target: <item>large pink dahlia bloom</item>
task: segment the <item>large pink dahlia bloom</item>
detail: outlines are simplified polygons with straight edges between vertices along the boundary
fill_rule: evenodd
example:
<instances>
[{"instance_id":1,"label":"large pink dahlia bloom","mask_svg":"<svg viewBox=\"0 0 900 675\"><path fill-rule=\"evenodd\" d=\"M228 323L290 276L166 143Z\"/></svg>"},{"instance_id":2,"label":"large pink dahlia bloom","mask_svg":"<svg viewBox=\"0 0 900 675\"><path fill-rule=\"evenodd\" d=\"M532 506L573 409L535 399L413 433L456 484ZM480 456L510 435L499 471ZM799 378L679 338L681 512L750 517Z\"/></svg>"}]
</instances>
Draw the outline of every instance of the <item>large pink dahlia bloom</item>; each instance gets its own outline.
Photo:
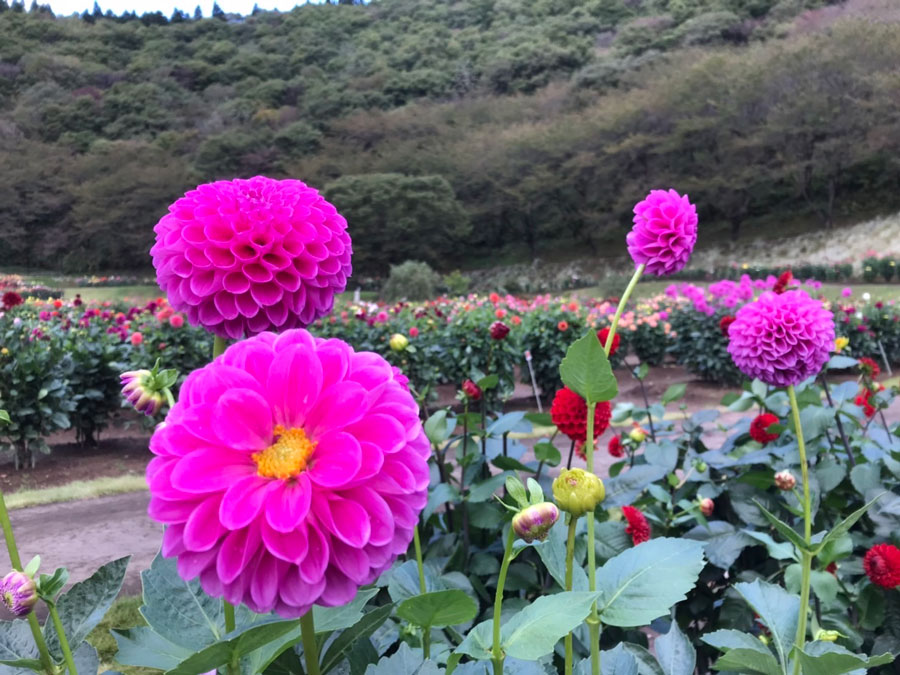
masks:
<instances>
[{"instance_id":1,"label":"large pink dahlia bloom","mask_svg":"<svg viewBox=\"0 0 900 675\"><path fill-rule=\"evenodd\" d=\"M626 237L627 248L636 265L645 264L647 273L659 276L666 276L682 270L688 262L696 243L698 218L695 206L690 203L687 195L681 196L674 190L652 190L645 199L635 205L632 231Z\"/></svg>"},{"instance_id":2,"label":"large pink dahlia bloom","mask_svg":"<svg viewBox=\"0 0 900 675\"><path fill-rule=\"evenodd\" d=\"M387 362L375 353L356 352L343 341L317 339L301 328L276 335L268 332L230 346L220 358L189 375L166 421L153 435L149 446L156 456L146 470L151 493L149 516L167 525L162 547L163 556L177 556L179 574L187 580L198 577L206 593L263 613L273 610L286 617L302 616L313 604L336 606L350 602L359 586L372 582L409 546L419 514L427 499L429 447L414 399Z\"/></svg>"},{"instance_id":3,"label":"large pink dahlia bloom","mask_svg":"<svg viewBox=\"0 0 900 675\"><path fill-rule=\"evenodd\" d=\"M796 290L778 294L765 291L757 301L745 304L737 313L735 319L728 328L729 343L728 350L736 366L750 378L757 378L768 384L780 387L794 385L818 373L829 358L835 339L833 316L820 302L809 297L805 291Z\"/></svg>"},{"instance_id":4,"label":"large pink dahlia bloom","mask_svg":"<svg viewBox=\"0 0 900 675\"><path fill-rule=\"evenodd\" d=\"M200 325L221 337L239 338L270 330L280 331L306 326L332 310L334 295L343 291L351 271L351 243L345 219L314 189L297 180L275 180L259 176L248 180L222 181L201 185L173 203L155 228L157 242L150 250L159 285L175 309L186 313L191 324Z\"/></svg>"}]
</instances>

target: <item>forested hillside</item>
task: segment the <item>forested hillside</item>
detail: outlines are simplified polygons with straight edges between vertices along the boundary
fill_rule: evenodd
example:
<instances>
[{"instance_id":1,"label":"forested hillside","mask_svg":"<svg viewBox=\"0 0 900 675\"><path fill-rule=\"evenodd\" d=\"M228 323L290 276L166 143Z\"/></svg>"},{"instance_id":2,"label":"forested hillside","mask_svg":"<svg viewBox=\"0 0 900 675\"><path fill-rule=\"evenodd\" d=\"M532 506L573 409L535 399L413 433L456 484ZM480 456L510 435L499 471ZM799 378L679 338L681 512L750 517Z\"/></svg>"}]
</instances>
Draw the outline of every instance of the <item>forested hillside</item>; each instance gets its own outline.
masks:
<instances>
[{"instance_id":1,"label":"forested hillside","mask_svg":"<svg viewBox=\"0 0 900 675\"><path fill-rule=\"evenodd\" d=\"M381 273L388 262L417 257L446 270L467 259L573 250L603 254L605 240L629 222L629 208L649 187L672 185L699 202L703 219L741 236L763 215L784 220L812 216L825 228L836 218L890 211L900 204L900 16L895 0L850 0L837 6L814 0L388 0L362 5L304 5L290 12L189 19L187 14L114 17L99 11L80 17L56 18L46 7L0 3L0 264L49 266L75 271L145 267L153 225L171 201L198 181L258 174L296 177L323 189L350 221L360 273Z\"/></svg>"}]
</instances>

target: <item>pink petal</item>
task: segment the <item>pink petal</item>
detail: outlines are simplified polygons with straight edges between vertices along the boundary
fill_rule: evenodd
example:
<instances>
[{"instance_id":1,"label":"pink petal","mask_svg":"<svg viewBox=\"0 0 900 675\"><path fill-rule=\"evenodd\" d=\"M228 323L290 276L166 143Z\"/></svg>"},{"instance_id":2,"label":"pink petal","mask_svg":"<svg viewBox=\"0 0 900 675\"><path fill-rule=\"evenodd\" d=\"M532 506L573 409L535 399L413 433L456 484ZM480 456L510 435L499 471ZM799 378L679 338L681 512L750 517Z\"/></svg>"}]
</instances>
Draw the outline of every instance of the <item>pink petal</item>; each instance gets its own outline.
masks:
<instances>
[{"instance_id":1,"label":"pink petal","mask_svg":"<svg viewBox=\"0 0 900 675\"><path fill-rule=\"evenodd\" d=\"M185 547L193 551L206 551L213 547L225 532L225 528L221 524L218 517L218 512L221 502L221 496L214 496L203 501L193 512L185 525L184 536Z\"/></svg>"},{"instance_id":2,"label":"pink petal","mask_svg":"<svg viewBox=\"0 0 900 675\"><path fill-rule=\"evenodd\" d=\"M369 442L360 442L361 454L361 461L359 469L354 477L354 482L365 480L377 475L384 463L384 455L379 447Z\"/></svg>"},{"instance_id":3,"label":"pink petal","mask_svg":"<svg viewBox=\"0 0 900 675\"><path fill-rule=\"evenodd\" d=\"M365 510L356 502L339 497L333 493L330 497L316 492L313 496L312 504L314 513L325 528L335 536L351 546L363 547L368 541L371 527L369 517Z\"/></svg>"},{"instance_id":4,"label":"pink petal","mask_svg":"<svg viewBox=\"0 0 900 675\"><path fill-rule=\"evenodd\" d=\"M297 477L296 482L281 482L275 486L269 494L265 505L267 522L275 530L281 532L291 532L296 529L306 516L309 511L312 491L308 478L305 473Z\"/></svg>"},{"instance_id":5,"label":"pink petal","mask_svg":"<svg viewBox=\"0 0 900 675\"><path fill-rule=\"evenodd\" d=\"M275 599L278 593L279 582L288 570L288 564L270 555L263 555L252 577L250 587L251 598L264 610L270 610L274 604Z\"/></svg>"},{"instance_id":6,"label":"pink petal","mask_svg":"<svg viewBox=\"0 0 900 675\"><path fill-rule=\"evenodd\" d=\"M313 350L298 344L281 351L271 363L267 378L267 389L269 400L273 403L274 420L288 428L304 427L306 417L319 395L322 381L322 370L321 365Z\"/></svg>"},{"instance_id":7,"label":"pink petal","mask_svg":"<svg viewBox=\"0 0 900 675\"><path fill-rule=\"evenodd\" d=\"M306 528L302 527L288 533L279 532L270 527L267 522L263 522L261 531L263 540L267 548L272 554L285 561L296 564L300 563L306 555L308 546Z\"/></svg>"},{"instance_id":8,"label":"pink petal","mask_svg":"<svg viewBox=\"0 0 900 675\"><path fill-rule=\"evenodd\" d=\"M223 583L230 584L238 577L258 550L261 537L258 526L230 532L225 538L218 550L216 570Z\"/></svg>"},{"instance_id":9,"label":"pink petal","mask_svg":"<svg viewBox=\"0 0 900 675\"><path fill-rule=\"evenodd\" d=\"M256 475L252 475L244 478L235 483L225 492L219 511L219 519L223 526L231 530L244 528L256 519L270 491L277 485L277 481L271 481Z\"/></svg>"},{"instance_id":10,"label":"pink petal","mask_svg":"<svg viewBox=\"0 0 900 675\"><path fill-rule=\"evenodd\" d=\"M256 466L248 455L220 450L215 451L199 450L180 459L174 467L171 474L171 482L172 486L185 492L201 494L221 491L227 489L237 481L256 474Z\"/></svg>"},{"instance_id":11,"label":"pink petal","mask_svg":"<svg viewBox=\"0 0 900 675\"><path fill-rule=\"evenodd\" d=\"M308 432L312 432L316 438L332 430L339 430L360 420L366 414L365 402L367 393L359 384L348 381L335 384L323 391L309 415L304 426Z\"/></svg>"},{"instance_id":12,"label":"pink petal","mask_svg":"<svg viewBox=\"0 0 900 675\"><path fill-rule=\"evenodd\" d=\"M360 468L362 461L360 444L351 435L341 432L334 432L319 438L314 452L312 456L308 474L310 479L320 486L333 488L345 485L352 480Z\"/></svg>"},{"instance_id":13,"label":"pink petal","mask_svg":"<svg viewBox=\"0 0 900 675\"><path fill-rule=\"evenodd\" d=\"M332 548L334 555L334 561L337 566L343 573L357 584L361 584L365 582L369 574L370 570L369 558L363 549L348 546L339 540L332 540Z\"/></svg>"},{"instance_id":14,"label":"pink petal","mask_svg":"<svg viewBox=\"0 0 900 675\"><path fill-rule=\"evenodd\" d=\"M368 543L373 546L380 546L389 543L394 535L394 517L389 505L377 492L367 487L357 487L345 493L348 497L360 505L368 515L371 523L371 531Z\"/></svg>"},{"instance_id":15,"label":"pink petal","mask_svg":"<svg viewBox=\"0 0 900 675\"><path fill-rule=\"evenodd\" d=\"M301 579L306 583L313 584L322 580L330 558L330 549L329 538L315 524L311 523L307 525L307 553L304 559L298 565Z\"/></svg>"},{"instance_id":16,"label":"pink petal","mask_svg":"<svg viewBox=\"0 0 900 675\"><path fill-rule=\"evenodd\" d=\"M341 606L350 602L355 596L359 585L335 568L331 566L326 575L327 584L320 597L317 604L325 606Z\"/></svg>"},{"instance_id":17,"label":"pink petal","mask_svg":"<svg viewBox=\"0 0 900 675\"><path fill-rule=\"evenodd\" d=\"M283 601L291 606L300 607L310 605L317 600L326 584L325 578L322 574L313 582L309 582L303 579L296 568L290 568L282 580L279 592Z\"/></svg>"},{"instance_id":18,"label":"pink petal","mask_svg":"<svg viewBox=\"0 0 900 675\"><path fill-rule=\"evenodd\" d=\"M271 445L273 425L272 412L266 399L254 391L247 389L239 389L227 392L219 399L214 416L217 432L222 442L231 448L248 451L259 451Z\"/></svg>"}]
</instances>

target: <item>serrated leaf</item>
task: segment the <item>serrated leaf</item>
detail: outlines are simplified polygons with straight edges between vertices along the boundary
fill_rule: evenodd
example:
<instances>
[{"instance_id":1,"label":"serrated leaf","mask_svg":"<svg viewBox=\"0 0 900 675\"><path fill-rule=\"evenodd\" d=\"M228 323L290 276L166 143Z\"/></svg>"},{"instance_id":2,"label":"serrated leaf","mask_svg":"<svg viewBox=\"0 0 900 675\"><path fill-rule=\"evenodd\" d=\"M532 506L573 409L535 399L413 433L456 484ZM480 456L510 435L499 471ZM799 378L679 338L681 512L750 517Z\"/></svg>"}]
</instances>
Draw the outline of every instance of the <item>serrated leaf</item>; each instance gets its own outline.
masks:
<instances>
[{"instance_id":1,"label":"serrated leaf","mask_svg":"<svg viewBox=\"0 0 900 675\"><path fill-rule=\"evenodd\" d=\"M709 521L706 526L699 525L684 533L684 537L705 543L705 554L710 563L722 569L728 569L737 559L744 548L753 544L754 540L726 521Z\"/></svg>"},{"instance_id":2,"label":"serrated leaf","mask_svg":"<svg viewBox=\"0 0 900 675\"><path fill-rule=\"evenodd\" d=\"M424 660L420 650L415 652L405 643L401 643L400 647L392 656L381 658L378 663L369 665L365 671L365 675L438 675L442 672L432 660Z\"/></svg>"},{"instance_id":3,"label":"serrated leaf","mask_svg":"<svg viewBox=\"0 0 900 675\"><path fill-rule=\"evenodd\" d=\"M423 426L427 437L429 441L432 445L438 445L446 440L452 432L452 427L447 424L447 410L443 409L435 412L426 420Z\"/></svg>"},{"instance_id":4,"label":"serrated leaf","mask_svg":"<svg viewBox=\"0 0 900 675\"><path fill-rule=\"evenodd\" d=\"M790 594L779 586L756 580L751 583L744 582L735 584L734 588L740 594L756 613L772 634L772 641L781 664L785 666L796 633L800 601L798 597Z\"/></svg>"},{"instance_id":5,"label":"serrated leaf","mask_svg":"<svg viewBox=\"0 0 900 675\"><path fill-rule=\"evenodd\" d=\"M464 592L460 590L452 589L421 594L403 601L397 608L397 615L413 624L423 627L442 627L462 624L473 620L477 614L478 608L474 601Z\"/></svg>"},{"instance_id":6,"label":"serrated leaf","mask_svg":"<svg viewBox=\"0 0 900 675\"><path fill-rule=\"evenodd\" d=\"M297 620L271 620L266 622L239 628L221 640L199 650L170 670L166 671L166 675L195 675L208 672L228 663L236 656L240 657L256 650L297 628Z\"/></svg>"},{"instance_id":7,"label":"serrated leaf","mask_svg":"<svg viewBox=\"0 0 900 675\"><path fill-rule=\"evenodd\" d=\"M731 671L738 673L748 673L764 675L785 675L772 653L763 654L753 650L745 649L732 649L718 659L713 666L714 670Z\"/></svg>"},{"instance_id":8,"label":"serrated leaf","mask_svg":"<svg viewBox=\"0 0 900 675\"><path fill-rule=\"evenodd\" d=\"M526 607L518 612L501 627L501 643L506 655L525 660L535 660L552 652L557 642L564 636L582 623L590 611L591 604L598 597L597 593L573 591L549 596L542 596Z\"/></svg>"},{"instance_id":9,"label":"serrated leaf","mask_svg":"<svg viewBox=\"0 0 900 675\"><path fill-rule=\"evenodd\" d=\"M589 403L595 403L612 400L618 392L617 382L607 357L594 330L590 330L587 334L570 345L560 365L560 375L564 384L577 393Z\"/></svg>"},{"instance_id":10,"label":"serrated leaf","mask_svg":"<svg viewBox=\"0 0 900 675\"><path fill-rule=\"evenodd\" d=\"M362 618L364 608L370 599L379 593L377 588L359 589L353 600L348 604L337 607L323 607L316 605L312 608L315 628L317 634L344 629L354 625ZM416 568L415 572L415 588L418 589L418 573ZM412 564L412 568L416 567L416 561L406 561Z\"/></svg>"},{"instance_id":11,"label":"serrated leaf","mask_svg":"<svg viewBox=\"0 0 900 675\"><path fill-rule=\"evenodd\" d=\"M753 500L756 505L760 510L765 518L774 526L777 531L801 551L809 551L811 547L807 545L803 537L787 524L782 521L776 516L770 512L761 504L757 501Z\"/></svg>"},{"instance_id":12,"label":"serrated leaf","mask_svg":"<svg viewBox=\"0 0 900 675\"><path fill-rule=\"evenodd\" d=\"M385 604L362 616L358 622L352 626L341 631L331 644L321 660L321 671L323 675L329 672L345 660L347 654L358 641L368 639L389 617L393 610L392 604ZM414 598L405 602L411 602Z\"/></svg>"},{"instance_id":13,"label":"serrated leaf","mask_svg":"<svg viewBox=\"0 0 900 675\"><path fill-rule=\"evenodd\" d=\"M696 652L690 640L679 628L677 622L672 621L669 632L656 638L654 645L658 662L666 675L693 675L696 662Z\"/></svg>"},{"instance_id":14,"label":"serrated leaf","mask_svg":"<svg viewBox=\"0 0 900 675\"><path fill-rule=\"evenodd\" d=\"M536 505L544 501L544 497L543 490L538 482L529 476L527 479L527 485L529 494L529 498L531 505Z\"/></svg>"},{"instance_id":15,"label":"serrated leaf","mask_svg":"<svg viewBox=\"0 0 900 675\"><path fill-rule=\"evenodd\" d=\"M505 484L506 478L510 475L507 471L502 473L494 475L483 481L473 485L465 499L470 502L483 502L491 498L498 489Z\"/></svg>"},{"instance_id":16,"label":"serrated leaf","mask_svg":"<svg viewBox=\"0 0 900 675\"><path fill-rule=\"evenodd\" d=\"M555 467L561 462L561 453L551 442L541 442L534 445L534 453L536 460L545 462L548 466Z\"/></svg>"},{"instance_id":17,"label":"serrated leaf","mask_svg":"<svg viewBox=\"0 0 900 675\"><path fill-rule=\"evenodd\" d=\"M824 538L820 544L813 551L814 555L818 555L824 548L827 544L838 539L848 533L850 529L885 493L881 493L866 504L836 525Z\"/></svg>"},{"instance_id":18,"label":"serrated leaf","mask_svg":"<svg viewBox=\"0 0 900 675\"><path fill-rule=\"evenodd\" d=\"M525 508L528 504L528 500L525 487L516 475L508 475L505 481L505 485L507 492L515 501L519 508Z\"/></svg>"},{"instance_id":19,"label":"serrated leaf","mask_svg":"<svg viewBox=\"0 0 900 675\"><path fill-rule=\"evenodd\" d=\"M0 662L10 665L17 662L37 660L39 655L28 623L24 620L17 620L0 622Z\"/></svg>"},{"instance_id":20,"label":"serrated leaf","mask_svg":"<svg viewBox=\"0 0 900 675\"><path fill-rule=\"evenodd\" d=\"M113 630L112 634L116 641L118 648L116 655L116 661L124 665L153 668L165 671L175 667L193 654L193 650L176 644L159 635L146 625L125 630Z\"/></svg>"},{"instance_id":21,"label":"serrated leaf","mask_svg":"<svg viewBox=\"0 0 900 675\"><path fill-rule=\"evenodd\" d=\"M663 405L679 400L685 395L687 386L686 383L678 383L670 386L663 394L661 398L661 401Z\"/></svg>"},{"instance_id":22,"label":"serrated leaf","mask_svg":"<svg viewBox=\"0 0 900 675\"><path fill-rule=\"evenodd\" d=\"M683 599L695 584L704 564L702 544L686 539L656 538L627 550L607 561L597 573L598 605L601 621L606 624L624 627L642 626L668 613L670 607Z\"/></svg>"}]
</instances>

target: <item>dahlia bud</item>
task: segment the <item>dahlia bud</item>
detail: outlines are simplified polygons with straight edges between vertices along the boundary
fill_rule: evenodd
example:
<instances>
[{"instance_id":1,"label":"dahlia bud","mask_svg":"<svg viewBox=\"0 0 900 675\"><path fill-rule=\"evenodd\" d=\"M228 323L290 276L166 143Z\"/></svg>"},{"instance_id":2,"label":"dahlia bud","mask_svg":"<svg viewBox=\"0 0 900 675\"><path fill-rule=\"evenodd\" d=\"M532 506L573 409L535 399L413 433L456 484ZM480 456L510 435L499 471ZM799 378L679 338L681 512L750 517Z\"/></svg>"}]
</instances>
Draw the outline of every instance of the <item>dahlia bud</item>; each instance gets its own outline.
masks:
<instances>
[{"instance_id":1,"label":"dahlia bud","mask_svg":"<svg viewBox=\"0 0 900 675\"><path fill-rule=\"evenodd\" d=\"M642 443L646 438L646 433L640 426L635 426L629 433L630 439L636 443Z\"/></svg>"},{"instance_id":2,"label":"dahlia bud","mask_svg":"<svg viewBox=\"0 0 900 675\"><path fill-rule=\"evenodd\" d=\"M38 599L36 583L32 578L22 572L12 571L0 580L0 595L6 607L17 616L25 616L31 612Z\"/></svg>"},{"instance_id":3,"label":"dahlia bud","mask_svg":"<svg viewBox=\"0 0 900 675\"><path fill-rule=\"evenodd\" d=\"M816 633L814 639L817 641L835 642L841 635L840 631L832 630L819 629Z\"/></svg>"},{"instance_id":4,"label":"dahlia bud","mask_svg":"<svg viewBox=\"0 0 900 675\"><path fill-rule=\"evenodd\" d=\"M462 390L466 397L467 397L473 401L477 401L481 399L482 395L482 390L475 382L470 379L466 379L462 385Z\"/></svg>"},{"instance_id":5,"label":"dahlia bud","mask_svg":"<svg viewBox=\"0 0 900 675\"><path fill-rule=\"evenodd\" d=\"M775 484L780 490L787 491L793 490L796 485L796 479L791 472L786 470L775 473Z\"/></svg>"},{"instance_id":6,"label":"dahlia bud","mask_svg":"<svg viewBox=\"0 0 900 675\"><path fill-rule=\"evenodd\" d=\"M125 372L120 377L122 385L122 394L136 410L150 416L156 415L168 400L170 406L174 404L170 388L177 381L177 371L171 369L160 371L159 367L160 363L158 359L152 370L145 369Z\"/></svg>"},{"instance_id":7,"label":"dahlia bud","mask_svg":"<svg viewBox=\"0 0 900 675\"><path fill-rule=\"evenodd\" d=\"M409 345L409 341L407 337L399 333L395 333L390 337L389 344L391 349L396 352L401 352L405 350Z\"/></svg>"},{"instance_id":8,"label":"dahlia bud","mask_svg":"<svg viewBox=\"0 0 900 675\"><path fill-rule=\"evenodd\" d=\"M517 513L512 520L512 527L516 534L529 544L535 540L541 541L545 540L553 526L559 518L559 510L555 504L548 502L542 502L538 504L529 506Z\"/></svg>"},{"instance_id":9,"label":"dahlia bud","mask_svg":"<svg viewBox=\"0 0 900 675\"><path fill-rule=\"evenodd\" d=\"M699 501L699 505L700 511L703 516L707 517L711 516L714 510L714 501L710 498L701 498Z\"/></svg>"},{"instance_id":10,"label":"dahlia bud","mask_svg":"<svg viewBox=\"0 0 900 675\"><path fill-rule=\"evenodd\" d=\"M694 465L698 472L703 473L709 468L706 462L702 460L697 460Z\"/></svg>"},{"instance_id":11,"label":"dahlia bud","mask_svg":"<svg viewBox=\"0 0 900 675\"><path fill-rule=\"evenodd\" d=\"M510 329L507 325L500 321L497 321L490 325L490 334L491 338L498 341L503 339L510 333Z\"/></svg>"},{"instance_id":12,"label":"dahlia bud","mask_svg":"<svg viewBox=\"0 0 900 675\"><path fill-rule=\"evenodd\" d=\"M577 468L575 469L564 469L553 482L552 487L554 498L560 509L564 510L576 518L587 512L592 512L595 508L605 497L605 489L601 480L594 474Z\"/></svg>"}]
</instances>

